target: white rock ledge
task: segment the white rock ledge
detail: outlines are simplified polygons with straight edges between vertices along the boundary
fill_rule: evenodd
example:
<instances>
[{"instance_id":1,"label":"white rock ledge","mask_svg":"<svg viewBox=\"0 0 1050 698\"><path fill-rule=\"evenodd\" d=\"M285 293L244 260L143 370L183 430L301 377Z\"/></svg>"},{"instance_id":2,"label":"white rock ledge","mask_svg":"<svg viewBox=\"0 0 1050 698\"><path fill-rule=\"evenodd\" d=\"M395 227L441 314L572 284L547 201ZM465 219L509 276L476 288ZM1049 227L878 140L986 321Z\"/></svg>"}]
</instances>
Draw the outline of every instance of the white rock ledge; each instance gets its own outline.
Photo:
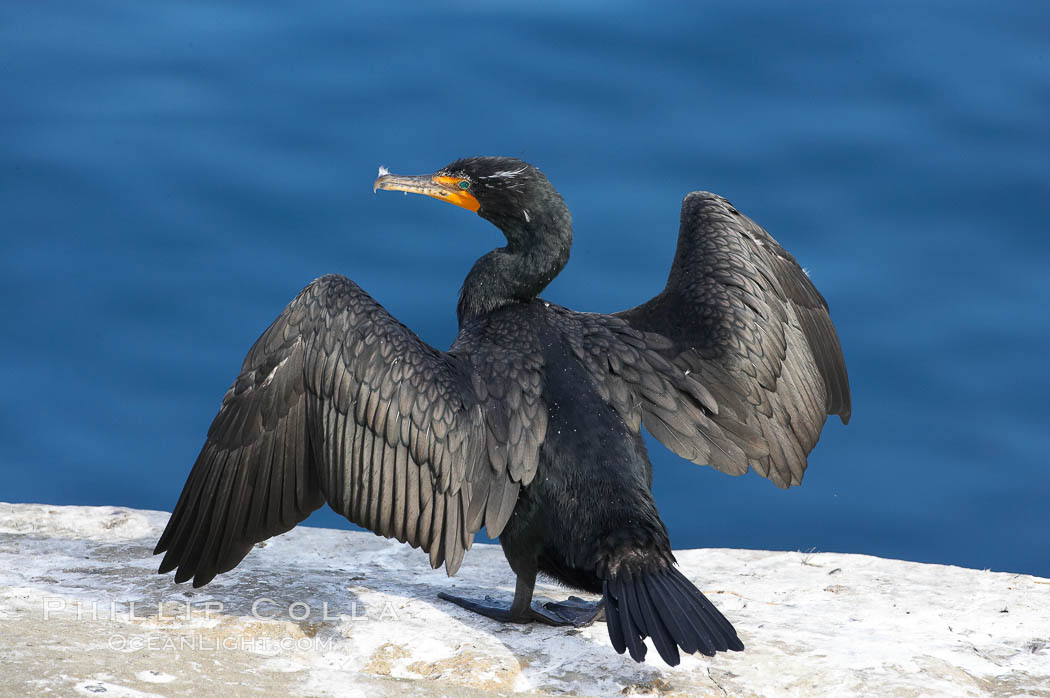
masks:
<instances>
[{"instance_id":1,"label":"white rock ledge","mask_svg":"<svg viewBox=\"0 0 1050 698\"><path fill-rule=\"evenodd\" d=\"M665 666L650 645L649 663L639 664L613 652L603 623L582 630L497 624L436 599L438 590L512 597L514 578L497 546L475 545L456 579L430 569L422 553L370 534L301 527L258 546L239 567L198 591L155 573L160 560L151 551L167 518L166 513L107 507L70 507L0 503L0 695L309 695L500 694L845 696L850 695L1050 696L1050 579L840 554L811 554L713 549L676 552L681 568L733 621L748 650L709 658L688 655L676 669ZM537 596L564 599L566 591L541 583Z\"/></svg>"}]
</instances>

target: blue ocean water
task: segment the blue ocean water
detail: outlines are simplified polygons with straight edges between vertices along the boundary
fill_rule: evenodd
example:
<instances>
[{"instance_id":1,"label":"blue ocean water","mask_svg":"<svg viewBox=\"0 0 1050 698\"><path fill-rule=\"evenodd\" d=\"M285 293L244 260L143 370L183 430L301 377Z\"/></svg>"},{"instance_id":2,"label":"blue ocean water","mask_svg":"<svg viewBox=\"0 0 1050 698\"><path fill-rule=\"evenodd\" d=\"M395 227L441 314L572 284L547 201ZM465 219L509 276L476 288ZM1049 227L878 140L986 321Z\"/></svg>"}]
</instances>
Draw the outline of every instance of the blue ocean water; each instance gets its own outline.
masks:
<instances>
[{"instance_id":1,"label":"blue ocean water","mask_svg":"<svg viewBox=\"0 0 1050 698\"><path fill-rule=\"evenodd\" d=\"M674 249L681 196L694 188L719 192L766 227L802 262L830 303L851 374L854 410L849 427L829 420L802 487L782 492L756 475L734 478L680 460L650 439L658 503L675 545L843 551L1050 576L1050 236L1050 4L1034 2L747 3L409 3L127 2L11 2L0 5L0 285L5 311L0 328L0 500L172 508L223 394L253 340L301 287L324 272L346 273L431 344L445 348L456 334L455 299L474 258L503 242L497 230L474 215L424 198L371 193L377 165L403 173L430 172L460 156L505 153L541 166L566 198L576 222L573 260L543 295L575 309L609 312L634 305L661 290ZM348 526L327 509L308 520L311 525Z\"/></svg>"}]
</instances>

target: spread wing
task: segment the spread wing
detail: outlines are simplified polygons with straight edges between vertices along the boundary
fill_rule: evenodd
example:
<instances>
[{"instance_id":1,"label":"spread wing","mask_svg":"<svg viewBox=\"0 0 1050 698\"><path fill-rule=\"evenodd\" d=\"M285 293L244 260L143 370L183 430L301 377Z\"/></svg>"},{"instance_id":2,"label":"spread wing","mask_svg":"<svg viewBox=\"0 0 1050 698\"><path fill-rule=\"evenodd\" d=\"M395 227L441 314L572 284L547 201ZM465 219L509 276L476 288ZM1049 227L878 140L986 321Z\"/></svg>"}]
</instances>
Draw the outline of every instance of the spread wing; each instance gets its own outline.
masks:
<instances>
[{"instance_id":1,"label":"spread wing","mask_svg":"<svg viewBox=\"0 0 1050 698\"><path fill-rule=\"evenodd\" d=\"M694 191L683 200L678 246L666 288L647 303L612 316L585 316L580 356L586 358L595 382L630 424L641 420L650 432L679 456L735 475L746 472L749 465L781 487L799 484L828 414L837 414L847 424L851 409L848 379L843 355L826 303L797 262L769 234L718 195Z\"/></svg>"},{"instance_id":2,"label":"spread wing","mask_svg":"<svg viewBox=\"0 0 1050 698\"><path fill-rule=\"evenodd\" d=\"M333 274L316 280L294 299L248 352L240 376L227 393L155 553L166 552L160 572L177 568L176 582L193 578L197 587L237 565L254 543L290 529L325 502L354 523L428 551L434 568L444 563L453 575L486 516L499 529L505 522L503 500L519 489L506 468L489 467L486 423L475 394L469 362L429 347L350 280ZM474 485L485 492L468 512Z\"/></svg>"}]
</instances>

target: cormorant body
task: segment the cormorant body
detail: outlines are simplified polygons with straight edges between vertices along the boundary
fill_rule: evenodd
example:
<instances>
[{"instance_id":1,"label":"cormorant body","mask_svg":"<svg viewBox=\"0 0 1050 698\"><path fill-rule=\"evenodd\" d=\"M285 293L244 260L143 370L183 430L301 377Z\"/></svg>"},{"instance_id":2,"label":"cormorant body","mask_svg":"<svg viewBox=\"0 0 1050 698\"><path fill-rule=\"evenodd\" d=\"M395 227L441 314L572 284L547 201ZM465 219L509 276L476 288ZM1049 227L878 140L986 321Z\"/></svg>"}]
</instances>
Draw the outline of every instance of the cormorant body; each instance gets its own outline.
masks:
<instances>
[{"instance_id":1,"label":"cormorant body","mask_svg":"<svg viewBox=\"0 0 1050 698\"><path fill-rule=\"evenodd\" d=\"M632 432L591 386L582 367L574 359L563 335L571 329L571 315L564 309L535 300L525 306L505 309L489 320L487 330L499 332L499 325L530 328L534 335L534 350L543 357L546 375L558 377L545 383L541 399L548 409L547 436L539 454L537 473L531 484L520 492L516 505L500 539L511 567L521 575L539 570L573 588L594 593L602 593L597 567L604 551L599 550L604 539L612 533L632 526L641 534L666 540L666 534L657 514L651 493L652 471L640 433Z\"/></svg>"},{"instance_id":2,"label":"cormorant body","mask_svg":"<svg viewBox=\"0 0 1050 698\"><path fill-rule=\"evenodd\" d=\"M226 397L155 552L166 552L160 572L178 568L175 579L201 585L238 564L254 543L290 529L325 502L356 524L429 551L431 564L454 574L479 529L499 539L518 582L510 608L444 594L439 596L498 621L582 625L605 617L613 647L643 661L647 636L670 665L686 653L744 649L732 625L677 568L651 492L653 473L640 432L643 426L679 456L736 475L753 468L781 487L798 484L828 413L849 419L850 403L844 360L824 300L795 261L770 235L716 195L696 191L685 198L677 251L665 291L641 306L613 315L577 313L537 297L566 264L572 239L571 217L562 199L538 169L511 158L472 158L454 162L433 175L403 177L381 172L375 187L426 194L474 211L502 229L508 244L479 258L464 283L458 306L460 333L446 353L425 344L350 280L336 274L319 278L300 293L253 346ZM532 593L538 572L578 590L603 595L598 605L578 600L533 606Z\"/></svg>"}]
</instances>

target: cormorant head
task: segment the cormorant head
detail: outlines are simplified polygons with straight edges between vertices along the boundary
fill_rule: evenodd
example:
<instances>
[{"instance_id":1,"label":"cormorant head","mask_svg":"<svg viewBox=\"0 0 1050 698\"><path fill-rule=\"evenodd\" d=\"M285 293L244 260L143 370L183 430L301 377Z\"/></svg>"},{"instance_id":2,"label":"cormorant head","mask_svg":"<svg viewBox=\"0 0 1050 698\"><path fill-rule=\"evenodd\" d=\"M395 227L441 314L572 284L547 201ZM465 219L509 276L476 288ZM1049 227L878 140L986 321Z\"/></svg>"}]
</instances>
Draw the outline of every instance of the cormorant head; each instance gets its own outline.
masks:
<instances>
[{"instance_id":1,"label":"cormorant head","mask_svg":"<svg viewBox=\"0 0 1050 698\"><path fill-rule=\"evenodd\" d=\"M424 194L470 210L493 223L503 231L512 248L519 249L531 247L539 241L535 238L566 238L565 242L571 244L571 217L563 200L540 170L530 164L514 158L486 156L459 159L430 175L404 176L390 174L382 167L373 188Z\"/></svg>"}]
</instances>

